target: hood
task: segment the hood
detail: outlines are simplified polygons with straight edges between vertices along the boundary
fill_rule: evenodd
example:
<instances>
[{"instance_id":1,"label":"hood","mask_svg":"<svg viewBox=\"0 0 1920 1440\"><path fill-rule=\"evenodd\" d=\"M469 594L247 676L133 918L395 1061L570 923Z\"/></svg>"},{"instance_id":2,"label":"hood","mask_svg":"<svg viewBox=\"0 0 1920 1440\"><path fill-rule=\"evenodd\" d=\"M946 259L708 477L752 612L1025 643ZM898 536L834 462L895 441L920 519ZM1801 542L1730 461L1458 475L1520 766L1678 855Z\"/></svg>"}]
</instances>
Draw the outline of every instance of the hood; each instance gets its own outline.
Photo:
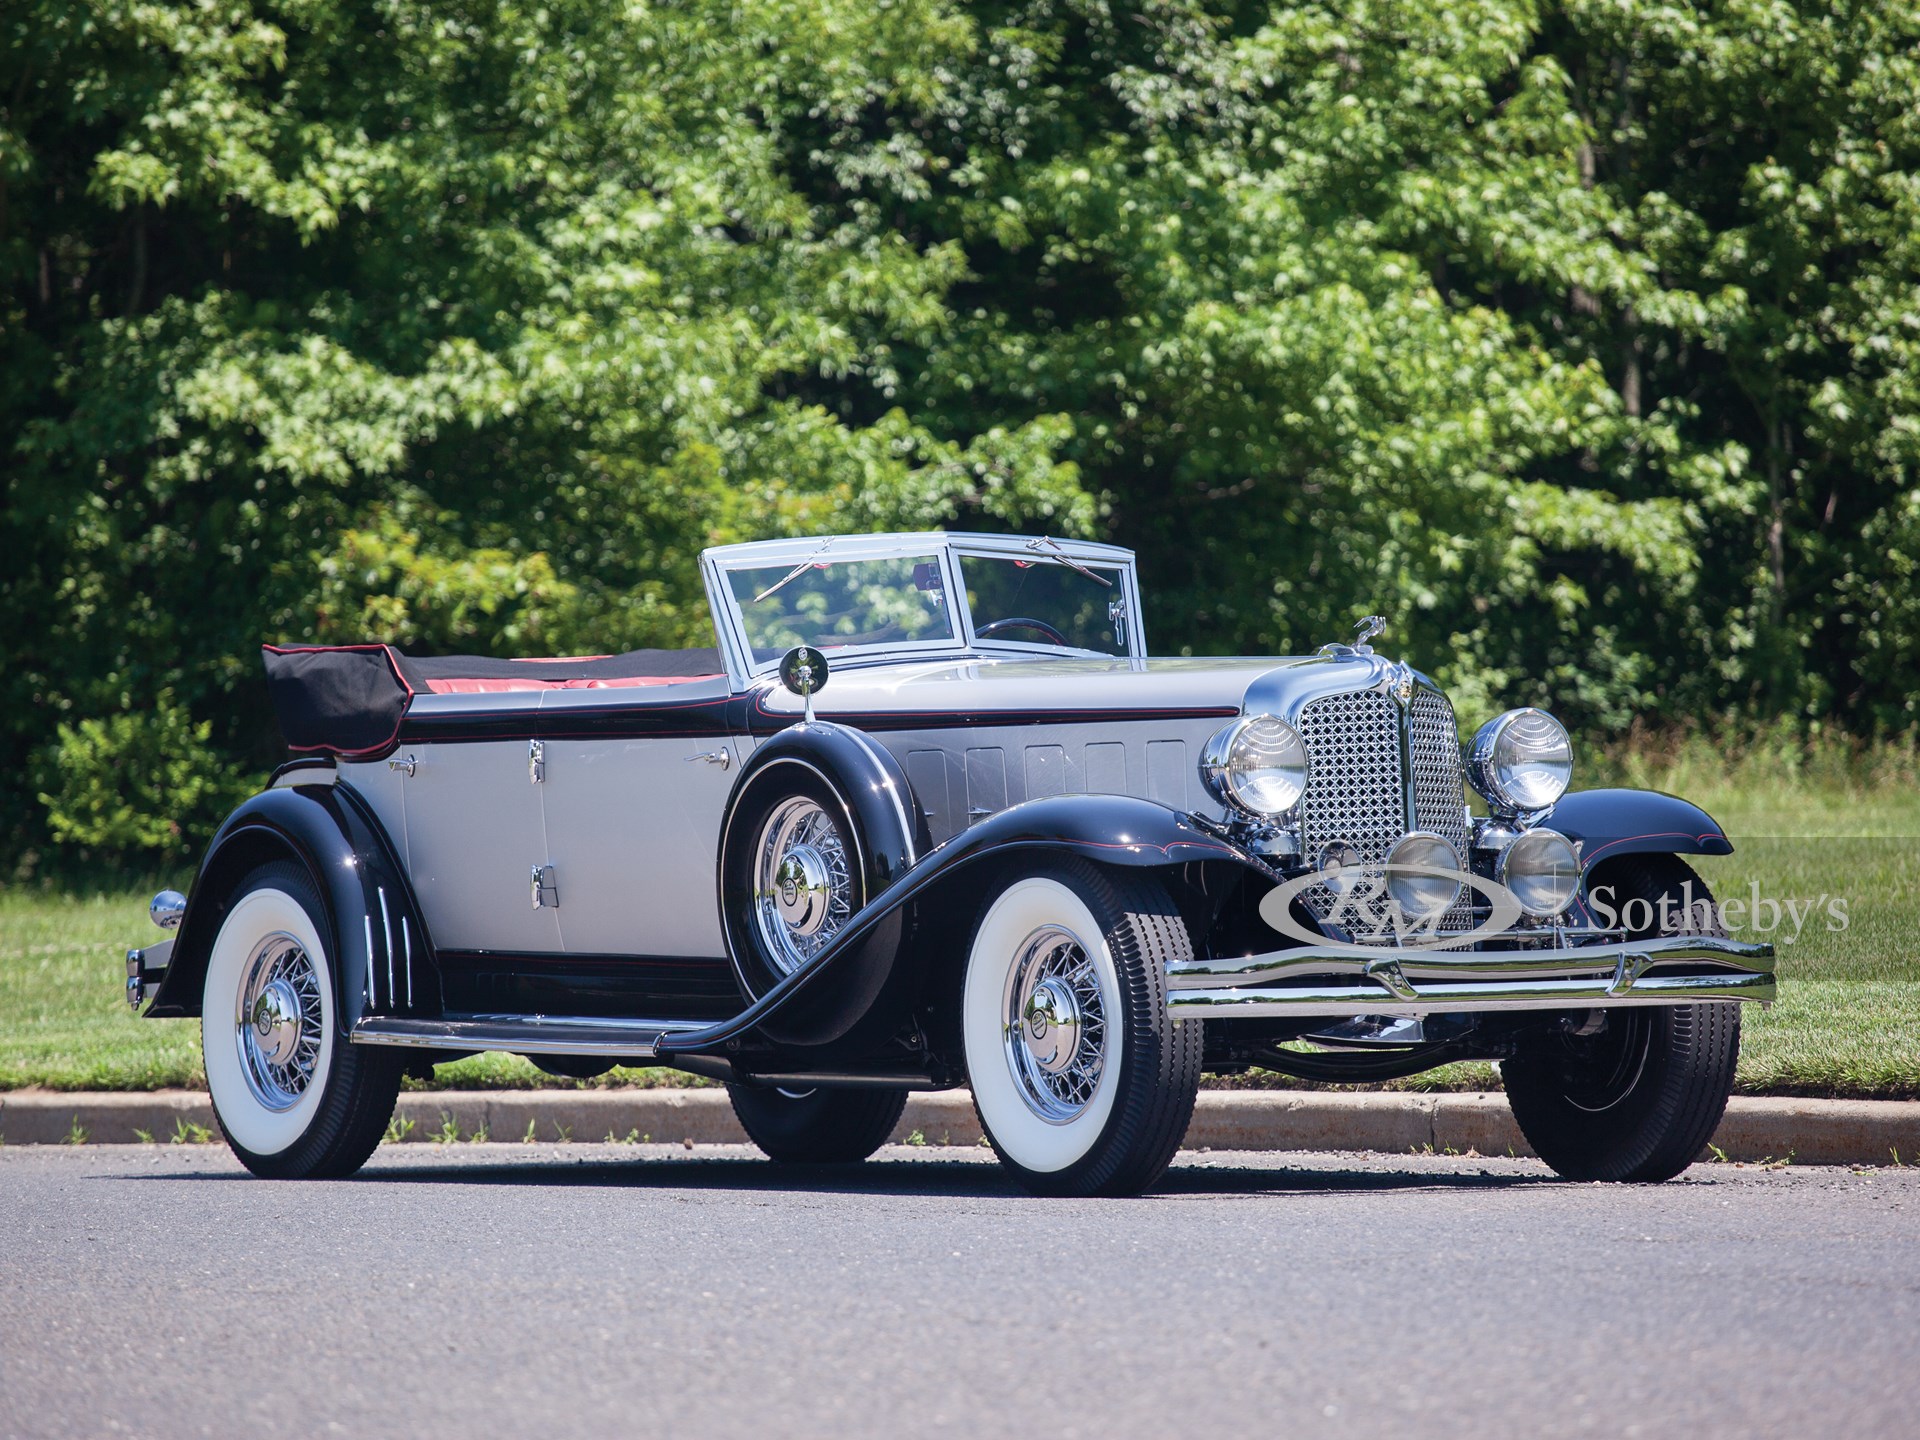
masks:
<instances>
[{"instance_id":1,"label":"hood","mask_svg":"<svg viewBox=\"0 0 1920 1440\"><path fill-rule=\"evenodd\" d=\"M951 715L977 721L1037 715L1098 718L1231 716L1253 709L1286 715L1317 694L1367 687L1396 666L1371 655L1282 657L1166 657L1140 661L1036 656L915 663L851 664L831 672L828 685L815 696L815 712L822 718L857 722L866 715ZM801 701L775 684L755 696L758 713L788 723L802 712Z\"/></svg>"}]
</instances>

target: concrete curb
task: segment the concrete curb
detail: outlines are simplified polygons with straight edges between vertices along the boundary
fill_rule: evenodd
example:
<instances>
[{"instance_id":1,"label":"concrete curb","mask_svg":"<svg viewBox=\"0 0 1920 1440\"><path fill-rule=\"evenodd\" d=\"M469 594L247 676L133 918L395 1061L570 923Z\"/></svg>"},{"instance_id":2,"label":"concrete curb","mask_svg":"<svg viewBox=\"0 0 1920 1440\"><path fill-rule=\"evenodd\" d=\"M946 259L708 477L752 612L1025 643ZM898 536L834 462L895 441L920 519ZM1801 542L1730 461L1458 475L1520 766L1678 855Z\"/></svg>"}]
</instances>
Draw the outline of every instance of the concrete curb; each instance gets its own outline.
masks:
<instances>
[{"instance_id":1,"label":"concrete curb","mask_svg":"<svg viewBox=\"0 0 1920 1440\"><path fill-rule=\"evenodd\" d=\"M1335 1093L1303 1091L1203 1091L1184 1143L1186 1149L1423 1151L1529 1155L1502 1094ZM745 1139L722 1089L407 1092L401 1096L396 1118L412 1143L440 1138L590 1142L608 1138L701 1144L742 1143ZM1714 1138L1713 1146L1731 1161L1791 1160L1799 1164L1882 1165L1920 1160L1920 1101L1847 1101L1735 1096ZM208 1097L201 1092L91 1093L0 1091L0 1141L5 1144L134 1143L142 1130L160 1143L215 1127ZM929 1145L978 1145L983 1137L966 1090L913 1095L894 1138L903 1141L916 1132Z\"/></svg>"}]
</instances>

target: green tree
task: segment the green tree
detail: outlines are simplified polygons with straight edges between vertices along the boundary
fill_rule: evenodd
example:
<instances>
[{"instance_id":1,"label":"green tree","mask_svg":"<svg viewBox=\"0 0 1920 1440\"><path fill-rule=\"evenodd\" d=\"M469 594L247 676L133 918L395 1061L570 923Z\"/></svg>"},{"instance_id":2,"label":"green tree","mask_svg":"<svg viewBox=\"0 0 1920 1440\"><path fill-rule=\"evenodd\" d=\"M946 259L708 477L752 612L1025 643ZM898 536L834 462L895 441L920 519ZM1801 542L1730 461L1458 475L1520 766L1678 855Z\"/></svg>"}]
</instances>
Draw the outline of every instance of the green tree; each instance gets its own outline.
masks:
<instances>
[{"instance_id":1,"label":"green tree","mask_svg":"<svg viewBox=\"0 0 1920 1440\"><path fill-rule=\"evenodd\" d=\"M4 517L6 658L0 760L16 770L69 720L143 714L165 690L235 758L257 767L273 755L254 655L259 641L332 638L375 625L422 647L532 650L707 642L711 635L692 557L705 543L827 526L926 525L964 515L1087 527L1091 502L1054 453L1064 422L1040 413L1003 425L932 430L898 407L891 347L932 336L964 260L953 245L914 246L891 227L885 201L919 181L855 123L870 113L914 117L939 102L941 64L969 48L970 25L940 8L806 3L668 7L235 0L204 6L42 0L10 8L0 80L0 257L9 281L0 364L12 434ZM800 121L850 126L816 163L862 170L876 203L829 212L795 186L781 136ZM19 840L40 828L29 798L9 790L2 825ZM870 398L858 419L841 418L820 397L853 390Z\"/></svg>"},{"instance_id":2,"label":"green tree","mask_svg":"<svg viewBox=\"0 0 1920 1440\"><path fill-rule=\"evenodd\" d=\"M1915 511L1920 9L1913 4L1341 0L1302 5L921 0L524 6L507 0L17 0L0 19L0 386L9 450L0 527L0 765L53 780L0 791L0 837L17 854L50 840L123 851L174 843L155 799L109 804L115 753L169 733L253 772L274 758L256 643L385 634L417 648L556 652L707 640L694 556L712 542L808 531L954 524L1098 533L1141 550L1156 649L1261 652L1312 647L1383 609L1396 647L1453 685L1465 713L1539 700L1585 726L1737 715L1908 729L1920 689L1920 522Z\"/></svg>"}]
</instances>

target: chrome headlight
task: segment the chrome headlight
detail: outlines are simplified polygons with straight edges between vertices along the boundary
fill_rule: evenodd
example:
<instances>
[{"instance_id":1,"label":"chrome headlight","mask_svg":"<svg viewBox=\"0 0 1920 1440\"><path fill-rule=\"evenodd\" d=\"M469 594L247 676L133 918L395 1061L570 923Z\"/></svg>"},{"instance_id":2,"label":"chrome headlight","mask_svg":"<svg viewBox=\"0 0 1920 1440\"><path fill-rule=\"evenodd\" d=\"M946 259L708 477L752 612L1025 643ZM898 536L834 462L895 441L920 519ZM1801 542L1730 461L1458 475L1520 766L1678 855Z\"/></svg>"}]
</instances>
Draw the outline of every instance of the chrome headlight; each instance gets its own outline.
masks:
<instances>
[{"instance_id":1,"label":"chrome headlight","mask_svg":"<svg viewBox=\"0 0 1920 1440\"><path fill-rule=\"evenodd\" d=\"M1542 918L1561 914L1573 901L1580 881L1580 863L1577 848L1566 836L1548 829L1532 829L1516 838L1500 852L1495 868L1495 879L1515 897L1525 914Z\"/></svg>"},{"instance_id":2,"label":"chrome headlight","mask_svg":"<svg viewBox=\"0 0 1920 1440\"><path fill-rule=\"evenodd\" d=\"M1539 709L1526 708L1507 711L1480 728L1469 747L1467 766L1469 782L1495 809L1507 813L1530 813L1550 808L1565 792L1571 777L1572 762L1569 736L1558 721Z\"/></svg>"},{"instance_id":3,"label":"chrome headlight","mask_svg":"<svg viewBox=\"0 0 1920 1440\"><path fill-rule=\"evenodd\" d=\"M1304 743L1293 727L1271 715L1246 716L1216 734L1207 744L1201 762L1202 775L1210 791L1219 799L1252 816L1271 819L1296 807L1307 784L1308 762Z\"/></svg>"},{"instance_id":4,"label":"chrome headlight","mask_svg":"<svg viewBox=\"0 0 1920 1440\"><path fill-rule=\"evenodd\" d=\"M1404 916L1419 922L1431 921L1445 912L1458 898L1462 890L1461 857L1453 845L1441 835L1414 831L1402 837L1390 851L1385 861L1387 891Z\"/></svg>"}]
</instances>

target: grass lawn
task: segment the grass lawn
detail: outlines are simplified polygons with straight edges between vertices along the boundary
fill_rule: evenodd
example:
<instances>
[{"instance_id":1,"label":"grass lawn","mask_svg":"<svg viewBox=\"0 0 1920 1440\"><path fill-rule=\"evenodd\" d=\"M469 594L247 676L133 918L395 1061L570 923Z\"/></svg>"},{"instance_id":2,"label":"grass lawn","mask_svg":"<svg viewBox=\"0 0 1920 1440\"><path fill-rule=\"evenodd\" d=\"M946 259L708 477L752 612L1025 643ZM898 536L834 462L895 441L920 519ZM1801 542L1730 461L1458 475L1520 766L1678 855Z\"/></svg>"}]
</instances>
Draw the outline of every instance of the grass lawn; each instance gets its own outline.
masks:
<instances>
[{"instance_id":1,"label":"grass lawn","mask_svg":"<svg viewBox=\"0 0 1920 1440\"><path fill-rule=\"evenodd\" d=\"M1920 1098L1920 796L1920 772L1910 751L1851 760L1834 751L1806 759L1759 749L1731 762L1697 739L1674 749L1634 751L1588 769L1579 784L1646 784L1696 799L1727 827L1739 848L1728 858L1698 860L1698 867L1723 901L1758 884L1763 895L1815 905L1792 945L1779 932L1781 1001L1767 1014L1748 1007L1739 1082L1742 1092ZM84 896L0 889L0 1090L36 1085L62 1089L139 1089L202 1085L197 1021L136 1021L121 999L124 949L155 937L143 910L151 890ZM571 1086L514 1057L491 1055L440 1066L435 1087ZM1399 1083L1403 1088L1494 1088L1499 1082L1490 1066L1463 1064ZM671 1070L621 1069L588 1085L699 1083ZM1831 931L1828 900L1846 903L1847 927ZM1254 1083L1296 1084L1273 1077L1254 1077Z\"/></svg>"}]
</instances>

